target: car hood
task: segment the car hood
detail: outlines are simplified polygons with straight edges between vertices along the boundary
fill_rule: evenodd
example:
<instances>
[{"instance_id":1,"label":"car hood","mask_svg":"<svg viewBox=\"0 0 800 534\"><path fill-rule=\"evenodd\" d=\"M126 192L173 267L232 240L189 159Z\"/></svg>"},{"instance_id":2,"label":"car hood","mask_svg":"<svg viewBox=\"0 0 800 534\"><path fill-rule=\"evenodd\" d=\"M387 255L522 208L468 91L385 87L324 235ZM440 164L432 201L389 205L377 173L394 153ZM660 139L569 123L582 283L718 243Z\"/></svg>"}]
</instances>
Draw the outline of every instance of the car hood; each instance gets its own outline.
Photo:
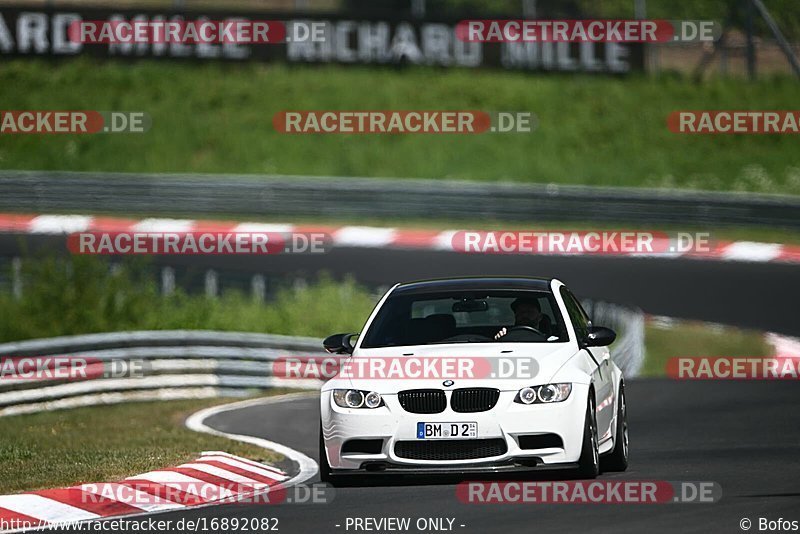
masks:
<instances>
[{"instance_id":1,"label":"car hood","mask_svg":"<svg viewBox=\"0 0 800 534\"><path fill-rule=\"evenodd\" d=\"M461 344L426 345L367 349L358 349L347 361L350 366L324 385L323 390L351 388L390 394L404 390L429 388L444 389L468 387L491 387L506 391L516 391L523 387L548 383L555 374L576 352L576 347L570 343L466 343ZM469 366L468 371L454 376L446 371L448 364L451 370L460 365ZM434 361L440 364L419 376L421 363ZM382 359L383 370L375 370L374 362ZM452 380L454 384L447 386L442 385L445 380Z\"/></svg>"}]
</instances>

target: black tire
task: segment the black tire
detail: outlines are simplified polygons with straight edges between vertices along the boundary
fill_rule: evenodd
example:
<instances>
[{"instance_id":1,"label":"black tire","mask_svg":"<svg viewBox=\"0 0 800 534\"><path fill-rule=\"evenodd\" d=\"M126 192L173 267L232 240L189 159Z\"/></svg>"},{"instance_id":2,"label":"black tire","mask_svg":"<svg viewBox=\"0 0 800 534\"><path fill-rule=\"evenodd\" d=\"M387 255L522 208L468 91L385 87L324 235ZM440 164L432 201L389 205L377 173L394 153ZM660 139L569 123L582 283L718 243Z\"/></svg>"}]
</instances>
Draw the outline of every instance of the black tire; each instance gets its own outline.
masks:
<instances>
[{"instance_id":1,"label":"black tire","mask_svg":"<svg viewBox=\"0 0 800 534\"><path fill-rule=\"evenodd\" d=\"M330 466L328 462L322 431L322 426L320 421L319 438L319 473L321 482L332 484L332 474Z\"/></svg>"},{"instance_id":2,"label":"black tire","mask_svg":"<svg viewBox=\"0 0 800 534\"><path fill-rule=\"evenodd\" d=\"M589 479L593 479L597 477L600 471L600 464L598 448L597 427L596 421L595 402L592 394L587 402L587 409L585 418L583 442L577 473L580 478Z\"/></svg>"},{"instance_id":3,"label":"black tire","mask_svg":"<svg viewBox=\"0 0 800 534\"><path fill-rule=\"evenodd\" d=\"M617 411L617 426L614 441L614 448L611 453L601 459L601 466L603 471L616 472L626 471L628 464L629 446L628 437L627 410L623 385L620 383Z\"/></svg>"}]
</instances>

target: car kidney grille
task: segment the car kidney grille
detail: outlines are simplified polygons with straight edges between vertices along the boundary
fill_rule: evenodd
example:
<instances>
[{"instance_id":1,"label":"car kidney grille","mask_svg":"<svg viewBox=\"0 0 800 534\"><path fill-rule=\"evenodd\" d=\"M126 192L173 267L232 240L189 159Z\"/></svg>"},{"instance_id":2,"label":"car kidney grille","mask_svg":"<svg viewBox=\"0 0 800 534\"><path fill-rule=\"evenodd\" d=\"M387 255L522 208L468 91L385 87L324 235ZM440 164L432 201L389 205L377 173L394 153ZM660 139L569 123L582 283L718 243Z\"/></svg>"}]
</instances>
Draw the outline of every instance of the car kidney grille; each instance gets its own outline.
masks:
<instances>
[{"instance_id":1,"label":"car kidney grille","mask_svg":"<svg viewBox=\"0 0 800 534\"><path fill-rule=\"evenodd\" d=\"M398 398L400 403L404 410L411 413L426 414L440 413L444 411L446 407L446 400L444 391L431 389L427 390L422 389L418 390L412 390L402 391L398 393Z\"/></svg>"},{"instance_id":2,"label":"car kidney grille","mask_svg":"<svg viewBox=\"0 0 800 534\"><path fill-rule=\"evenodd\" d=\"M499 390L491 388L465 388L452 391L451 406L455 412L466 413L487 411L493 408L497 403L500 394Z\"/></svg>"},{"instance_id":3,"label":"car kidney grille","mask_svg":"<svg viewBox=\"0 0 800 534\"><path fill-rule=\"evenodd\" d=\"M408 459L438 461L461 460L493 457L502 455L507 452L507 445L503 438L491 439L451 440L407 441L398 441L395 446L395 454L399 457Z\"/></svg>"}]
</instances>

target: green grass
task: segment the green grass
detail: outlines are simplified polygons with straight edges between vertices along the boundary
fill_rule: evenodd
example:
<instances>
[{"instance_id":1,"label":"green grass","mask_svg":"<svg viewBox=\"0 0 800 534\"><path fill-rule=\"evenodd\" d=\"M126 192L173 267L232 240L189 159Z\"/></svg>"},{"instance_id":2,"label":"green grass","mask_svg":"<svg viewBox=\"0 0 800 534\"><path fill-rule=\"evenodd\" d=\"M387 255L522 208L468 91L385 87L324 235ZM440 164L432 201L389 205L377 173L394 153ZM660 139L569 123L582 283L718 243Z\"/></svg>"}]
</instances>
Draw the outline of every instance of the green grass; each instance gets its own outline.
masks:
<instances>
[{"instance_id":1,"label":"green grass","mask_svg":"<svg viewBox=\"0 0 800 534\"><path fill-rule=\"evenodd\" d=\"M281 456L255 446L192 431L183 426L184 419L196 411L222 402L217 399L134 403L74 409L0 418L0 494L94 482L116 481L129 476L190 461L206 450L219 450L267 463L280 460Z\"/></svg>"},{"instance_id":2,"label":"green grass","mask_svg":"<svg viewBox=\"0 0 800 534\"><path fill-rule=\"evenodd\" d=\"M350 279L335 281L325 276L303 287L286 287L279 289L275 298L266 304L255 301L249 296L235 291L226 291L218 299L207 298L203 295L188 295L180 291L165 297L160 294L153 274L146 263L131 261L124 263L113 273L106 262L98 258L76 256L67 260L51 258L29 258L23 261L24 296L18 300L8 293L0 292L0 342L24 339L109 331L153 329L203 329L256 332L323 337L335 332L358 331L376 302L376 296Z\"/></svg>"},{"instance_id":3,"label":"green grass","mask_svg":"<svg viewBox=\"0 0 800 534\"><path fill-rule=\"evenodd\" d=\"M178 293L165 298L159 294L146 264L129 260L112 273L104 259L75 257L66 260L51 258L28 258L24 260L24 292L20 301L0 291L0 341L119 330L188 328L264 332L321 337L339 331L358 331L375 302L375 296L350 280L335 282L325 276L305 287L287 287L279 291L275 299L263 305L237 292L225 292L218 300ZM0 494L86 482L113 481L135 474L188 461L204 450L221 450L260 461L273 461L279 458L263 449L188 430L182 425L186 416L206 406L221 403L217 400L133 403L0 418Z\"/></svg>"},{"instance_id":4,"label":"green grass","mask_svg":"<svg viewBox=\"0 0 800 534\"><path fill-rule=\"evenodd\" d=\"M674 325L664 327L651 323L646 326L645 336L646 352L645 362L641 375L646 377L665 376L668 359L676 357L715 357L719 356L734 357L766 357L772 354L771 348L764 340L762 332L686 321L676 321Z\"/></svg>"},{"instance_id":5,"label":"green grass","mask_svg":"<svg viewBox=\"0 0 800 534\"><path fill-rule=\"evenodd\" d=\"M100 62L82 59L58 63L12 59L0 65L0 96L6 109L84 109L146 111L154 119L151 131L141 134L1 136L0 166L7 169L230 173L261 173L459 179L623 186L679 187L800 194L800 154L793 136L683 136L669 133L664 122L671 111L685 109L792 109L796 107L797 81L790 78L763 79L755 83L719 79L697 83L675 76L619 78L417 68L403 70L250 64L232 65L153 62ZM539 116L539 130L529 134L434 135L285 135L275 132L271 122L274 112L295 109L420 109L528 110Z\"/></svg>"},{"instance_id":6,"label":"green grass","mask_svg":"<svg viewBox=\"0 0 800 534\"><path fill-rule=\"evenodd\" d=\"M232 291L215 300L181 294L162 298L148 278L146 266L128 262L113 273L98 258L72 257L70 264L54 259L25 260L26 285L21 301L0 292L0 340L128 329L161 328L203 328L321 336L337 331L358 331L375 302L375 296L351 281L336 282L325 277L304 288L284 288L274 301L262 305ZM273 461L277 458L262 449L203 434L194 433L183 426L184 417L197 410L220 402L216 400L124 404L0 418L0 493L5 493L90 482L117 480L133 474L186 462L202 451L219 449L257 460ZM770 354L760 333L693 323L678 323L668 330L651 323L646 330L647 355L643 376L663 376L667 359L678 356L757 356Z\"/></svg>"}]
</instances>

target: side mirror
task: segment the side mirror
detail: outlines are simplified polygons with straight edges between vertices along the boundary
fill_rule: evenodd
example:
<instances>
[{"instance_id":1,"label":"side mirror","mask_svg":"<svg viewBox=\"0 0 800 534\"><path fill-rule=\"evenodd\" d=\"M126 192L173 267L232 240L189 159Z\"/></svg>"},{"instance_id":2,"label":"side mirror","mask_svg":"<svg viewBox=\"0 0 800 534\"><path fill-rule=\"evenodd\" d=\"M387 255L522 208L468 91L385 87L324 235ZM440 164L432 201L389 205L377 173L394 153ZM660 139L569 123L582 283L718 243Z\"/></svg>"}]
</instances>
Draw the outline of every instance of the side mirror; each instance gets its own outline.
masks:
<instances>
[{"instance_id":1,"label":"side mirror","mask_svg":"<svg viewBox=\"0 0 800 534\"><path fill-rule=\"evenodd\" d=\"M607 346L614 342L616 338L616 333L612 330L608 328L599 326L590 327L588 335L585 341L585 345L588 347L596 347Z\"/></svg>"},{"instance_id":2,"label":"side mirror","mask_svg":"<svg viewBox=\"0 0 800 534\"><path fill-rule=\"evenodd\" d=\"M354 348L350 341L351 338L358 334L352 333L341 333L339 334L335 334L328 337L323 341L323 347L328 353L335 354L352 354Z\"/></svg>"}]
</instances>

